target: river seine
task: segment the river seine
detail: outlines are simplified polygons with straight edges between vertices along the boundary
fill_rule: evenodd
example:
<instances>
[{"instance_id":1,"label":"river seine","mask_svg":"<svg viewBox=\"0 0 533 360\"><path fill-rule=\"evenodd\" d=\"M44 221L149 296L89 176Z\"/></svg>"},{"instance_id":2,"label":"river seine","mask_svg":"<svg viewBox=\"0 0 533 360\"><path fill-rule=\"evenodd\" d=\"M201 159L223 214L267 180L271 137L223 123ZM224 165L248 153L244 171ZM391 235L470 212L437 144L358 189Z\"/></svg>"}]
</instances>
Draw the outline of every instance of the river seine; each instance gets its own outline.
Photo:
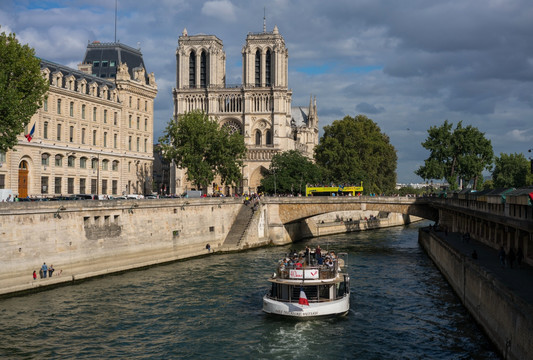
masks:
<instances>
[{"instance_id":1,"label":"river seine","mask_svg":"<svg viewBox=\"0 0 533 360\"><path fill-rule=\"evenodd\" d=\"M500 359L494 347L473 320L434 265L417 243L417 229L420 225L415 225L310 239L293 245L297 249L315 245L349 253L349 271L351 278L351 310L347 316L340 318L298 321L267 316L261 311L262 297L270 285L267 281L277 262L290 247L270 247L231 254L217 254L88 281L78 284L0 301L1 322L0 333L0 358L79 359L402 359Z\"/></svg>"}]
</instances>

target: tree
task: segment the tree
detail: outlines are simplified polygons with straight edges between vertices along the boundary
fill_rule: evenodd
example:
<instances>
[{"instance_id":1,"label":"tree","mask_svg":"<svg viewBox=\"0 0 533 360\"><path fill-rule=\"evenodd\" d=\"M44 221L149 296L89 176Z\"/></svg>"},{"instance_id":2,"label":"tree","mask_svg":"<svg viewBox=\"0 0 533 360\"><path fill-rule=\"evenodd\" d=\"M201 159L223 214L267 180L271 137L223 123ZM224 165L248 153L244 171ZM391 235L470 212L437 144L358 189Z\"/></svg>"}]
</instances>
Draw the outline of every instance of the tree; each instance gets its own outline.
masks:
<instances>
[{"instance_id":1,"label":"tree","mask_svg":"<svg viewBox=\"0 0 533 360\"><path fill-rule=\"evenodd\" d=\"M168 124L163 136L159 139L165 159L175 162L176 166L186 168L188 179L200 188L206 189L216 176L221 176L221 182L229 185L236 184L240 181L244 155L246 151L243 136L236 132L232 133L228 127L219 127L217 121L211 119L204 113L200 111L193 111L180 117L177 122L171 120Z\"/></svg>"},{"instance_id":2,"label":"tree","mask_svg":"<svg viewBox=\"0 0 533 360\"><path fill-rule=\"evenodd\" d=\"M296 150L291 150L273 155L268 174L260 181L264 191L268 193L282 193L295 195L299 193L304 193L306 184L315 184L320 182L320 168Z\"/></svg>"},{"instance_id":3,"label":"tree","mask_svg":"<svg viewBox=\"0 0 533 360\"><path fill-rule=\"evenodd\" d=\"M315 159L318 165L324 168L324 176L326 181L341 184L345 183L358 184L363 181L364 193L394 193L396 182L396 175L397 157L395 148L390 144L389 137L383 133L375 122L363 115L359 115L354 118L347 116L343 119L334 121L331 125L324 127L324 134L321 138L319 144L315 149Z\"/></svg>"},{"instance_id":4,"label":"tree","mask_svg":"<svg viewBox=\"0 0 533 360\"><path fill-rule=\"evenodd\" d=\"M21 134L29 123L31 118L42 105L44 97L50 84L42 75L40 69L40 60L34 56L34 50L27 45L20 45L13 33L7 35L3 31L0 38L0 152L5 152L13 147L18 143L17 136Z\"/></svg>"},{"instance_id":5,"label":"tree","mask_svg":"<svg viewBox=\"0 0 533 360\"><path fill-rule=\"evenodd\" d=\"M483 170L490 170L492 165L493 153L491 142L476 128L470 125L463 127L461 122L458 123L456 128L452 131L453 124L446 120L443 125L439 127L433 126L428 130L428 137L422 144L423 147L430 151L430 157L424 161L424 165L414 172L424 179L446 179L452 189L457 189L457 178L467 181L474 180L474 188L477 188L477 182L481 175Z\"/></svg>"},{"instance_id":6,"label":"tree","mask_svg":"<svg viewBox=\"0 0 533 360\"><path fill-rule=\"evenodd\" d=\"M495 166L492 175L495 188L525 187L531 184L533 179L529 176L530 168L530 164L523 154L516 154L518 153L510 154L500 153L500 157L495 157Z\"/></svg>"}]
</instances>

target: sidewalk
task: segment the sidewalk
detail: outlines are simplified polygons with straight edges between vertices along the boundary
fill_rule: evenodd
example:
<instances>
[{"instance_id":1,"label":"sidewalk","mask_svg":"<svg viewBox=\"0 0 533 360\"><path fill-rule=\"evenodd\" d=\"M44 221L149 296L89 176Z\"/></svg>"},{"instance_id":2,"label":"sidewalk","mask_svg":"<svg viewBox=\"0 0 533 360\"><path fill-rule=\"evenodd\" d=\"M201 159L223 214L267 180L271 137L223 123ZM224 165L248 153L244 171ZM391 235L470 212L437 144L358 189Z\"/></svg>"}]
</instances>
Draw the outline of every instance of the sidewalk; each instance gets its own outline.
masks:
<instances>
[{"instance_id":1,"label":"sidewalk","mask_svg":"<svg viewBox=\"0 0 533 360\"><path fill-rule=\"evenodd\" d=\"M472 239L467 242L463 241L463 236L459 233L450 233L446 236L443 231L435 232L434 233L458 251L471 259L486 271L492 275L516 295L528 304L533 305L533 267L523 263L519 269L516 260L512 268L501 266L498 254L499 250L494 249L484 244ZM471 254L475 248L478 256L477 260L472 259Z\"/></svg>"}]
</instances>

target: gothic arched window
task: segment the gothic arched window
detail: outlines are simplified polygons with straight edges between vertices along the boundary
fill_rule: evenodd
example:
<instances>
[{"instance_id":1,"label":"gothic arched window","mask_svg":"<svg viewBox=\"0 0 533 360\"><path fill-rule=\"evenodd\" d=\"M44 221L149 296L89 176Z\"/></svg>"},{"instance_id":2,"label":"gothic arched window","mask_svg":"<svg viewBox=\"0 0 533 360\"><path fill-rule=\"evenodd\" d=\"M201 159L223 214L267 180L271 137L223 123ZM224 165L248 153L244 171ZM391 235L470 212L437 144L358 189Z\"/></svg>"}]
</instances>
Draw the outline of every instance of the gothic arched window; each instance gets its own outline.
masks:
<instances>
[{"instance_id":1,"label":"gothic arched window","mask_svg":"<svg viewBox=\"0 0 533 360\"><path fill-rule=\"evenodd\" d=\"M255 137L255 144L257 145L261 145L261 142L262 138L261 140L262 135L260 130L256 130Z\"/></svg>"},{"instance_id":2,"label":"gothic arched window","mask_svg":"<svg viewBox=\"0 0 533 360\"><path fill-rule=\"evenodd\" d=\"M256 87L260 87L261 85L261 54L259 50L257 50L255 56L255 85Z\"/></svg>"},{"instance_id":3,"label":"gothic arched window","mask_svg":"<svg viewBox=\"0 0 533 360\"><path fill-rule=\"evenodd\" d=\"M266 133L266 144L268 145L272 145L272 134L271 130L267 130Z\"/></svg>"},{"instance_id":4,"label":"gothic arched window","mask_svg":"<svg viewBox=\"0 0 533 360\"><path fill-rule=\"evenodd\" d=\"M195 52L192 51L189 56L189 85L190 89L195 87L196 67L196 56Z\"/></svg>"},{"instance_id":5,"label":"gothic arched window","mask_svg":"<svg viewBox=\"0 0 533 360\"><path fill-rule=\"evenodd\" d=\"M200 58L200 87L202 88L206 88L207 80L206 82L207 76L207 57L205 51L202 51Z\"/></svg>"},{"instance_id":6,"label":"gothic arched window","mask_svg":"<svg viewBox=\"0 0 533 360\"><path fill-rule=\"evenodd\" d=\"M269 49L266 53L265 70L266 82L266 86L271 86L271 53Z\"/></svg>"}]
</instances>

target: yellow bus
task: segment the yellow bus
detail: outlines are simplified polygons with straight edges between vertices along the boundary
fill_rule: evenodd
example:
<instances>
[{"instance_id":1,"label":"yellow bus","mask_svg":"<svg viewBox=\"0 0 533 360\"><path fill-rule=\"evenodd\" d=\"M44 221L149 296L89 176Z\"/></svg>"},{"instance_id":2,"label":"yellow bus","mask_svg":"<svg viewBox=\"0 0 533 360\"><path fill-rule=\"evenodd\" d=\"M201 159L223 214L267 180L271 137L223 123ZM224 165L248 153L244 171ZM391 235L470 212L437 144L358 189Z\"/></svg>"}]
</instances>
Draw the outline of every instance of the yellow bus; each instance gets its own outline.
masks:
<instances>
[{"instance_id":1,"label":"yellow bus","mask_svg":"<svg viewBox=\"0 0 533 360\"><path fill-rule=\"evenodd\" d=\"M338 186L306 186L306 196L357 196L363 192L363 182L361 182L359 186L342 186L344 185Z\"/></svg>"}]
</instances>

